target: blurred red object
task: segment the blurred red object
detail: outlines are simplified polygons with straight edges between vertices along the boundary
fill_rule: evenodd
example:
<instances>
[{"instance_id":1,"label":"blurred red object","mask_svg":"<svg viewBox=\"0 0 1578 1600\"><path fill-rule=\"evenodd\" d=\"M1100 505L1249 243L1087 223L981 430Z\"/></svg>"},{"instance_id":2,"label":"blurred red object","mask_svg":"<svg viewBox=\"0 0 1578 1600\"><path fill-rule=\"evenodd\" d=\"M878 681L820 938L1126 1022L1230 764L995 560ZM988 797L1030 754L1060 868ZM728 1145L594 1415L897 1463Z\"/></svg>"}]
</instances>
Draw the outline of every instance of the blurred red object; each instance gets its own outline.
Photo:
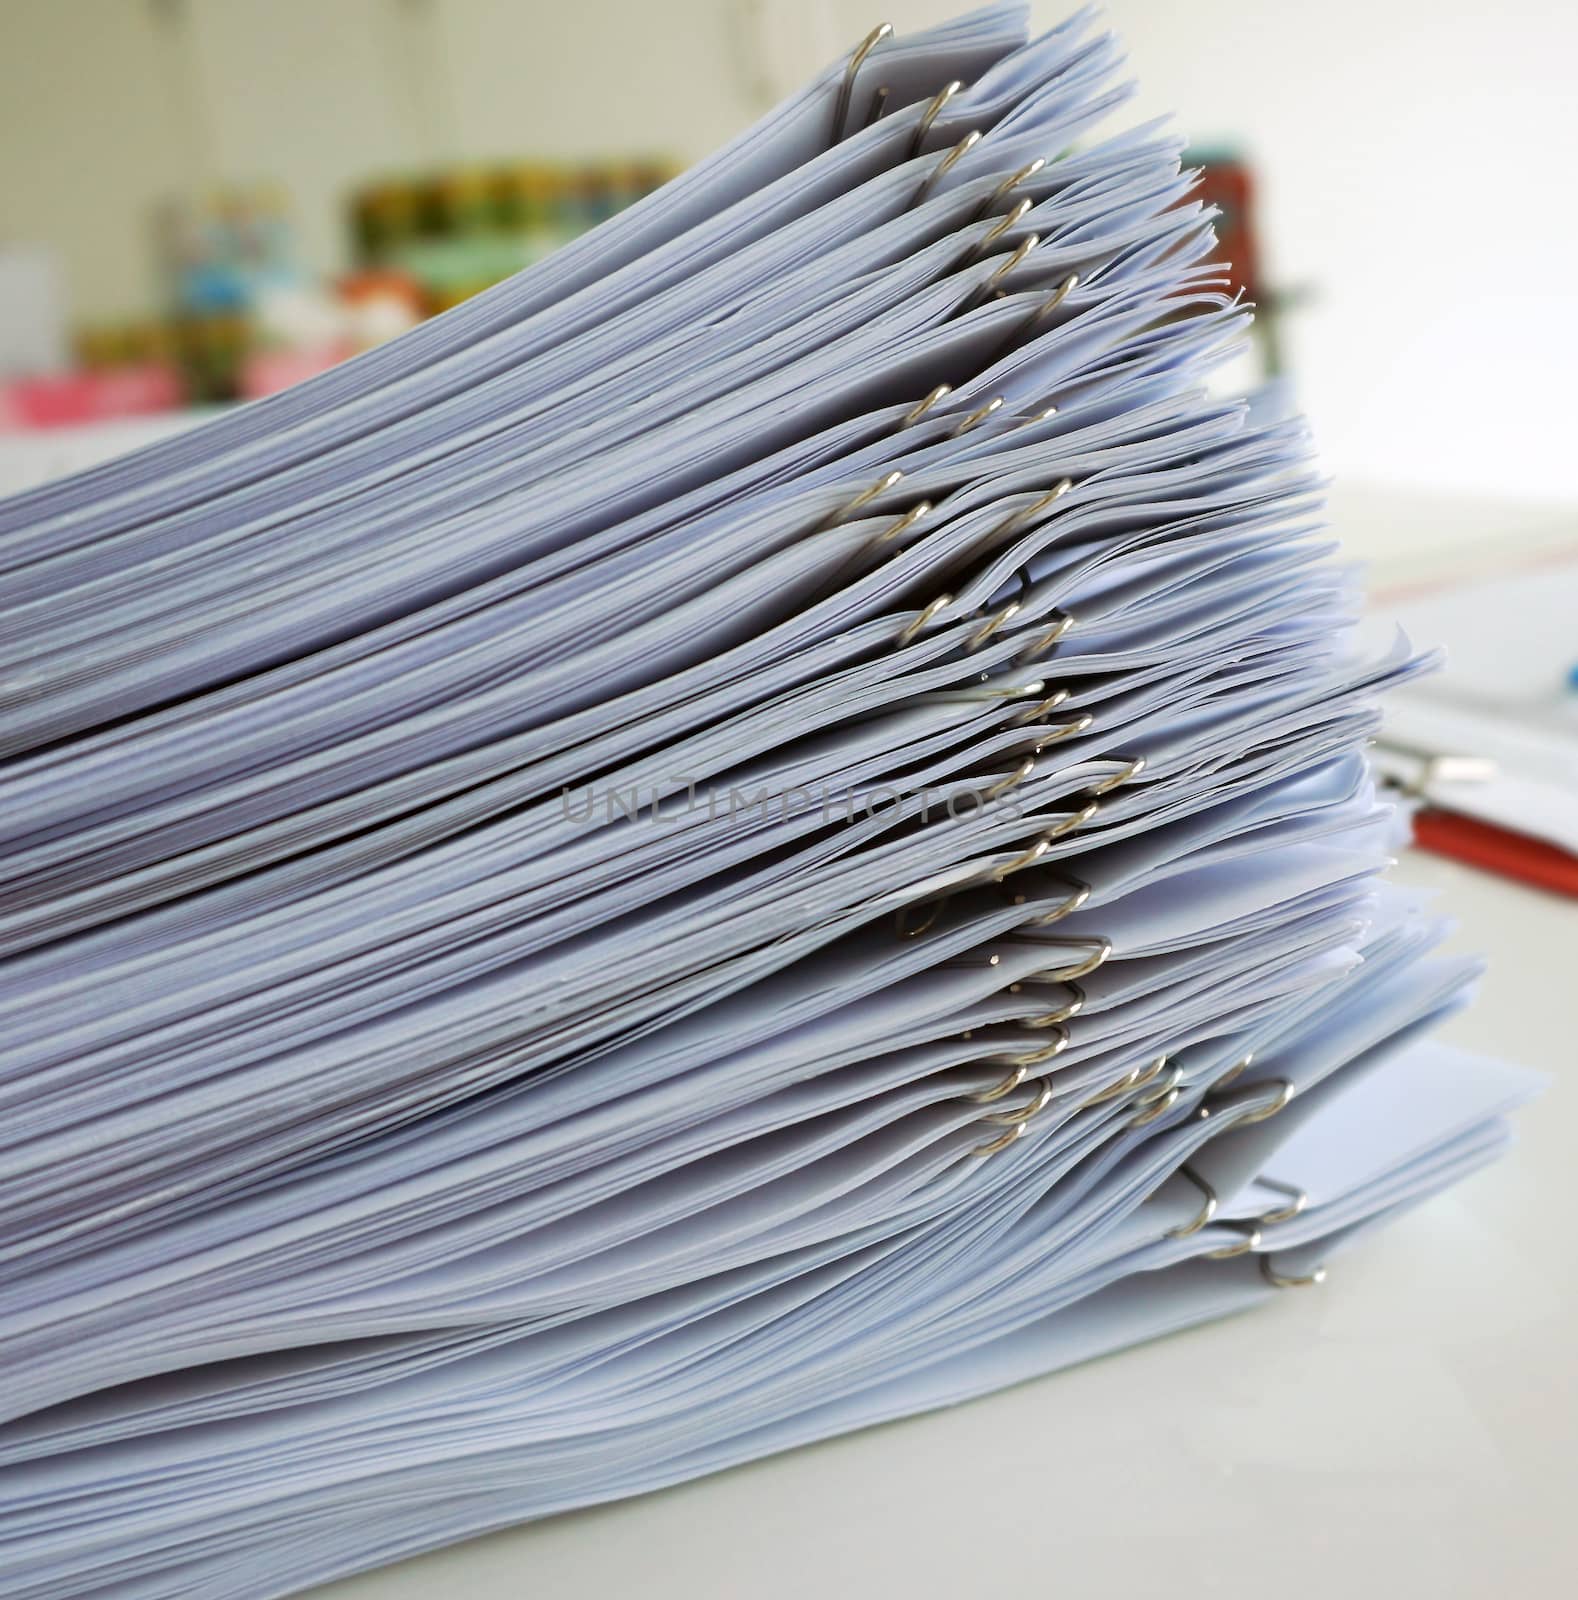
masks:
<instances>
[{"instance_id":1,"label":"blurred red object","mask_svg":"<svg viewBox=\"0 0 1578 1600\"><path fill-rule=\"evenodd\" d=\"M1217 207L1220 213L1216 223L1218 242L1215 258L1230 264L1233 288L1242 290L1252 302L1262 300L1259 255L1256 239L1255 214L1255 183L1247 163L1230 155L1190 153L1189 160L1201 169L1201 181L1191 197Z\"/></svg>"},{"instance_id":2,"label":"blurred red object","mask_svg":"<svg viewBox=\"0 0 1578 1600\"><path fill-rule=\"evenodd\" d=\"M292 386L334 366L355 352L350 343L338 343L308 348L286 348L256 351L246 356L240 366L237 382L237 397L244 400L261 398Z\"/></svg>"},{"instance_id":3,"label":"blurred red object","mask_svg":"<svg viewBox=\"0 0 1578 1600\"><path fill-rule=\"evenodd\" d=\"M339 279L336 286L341 298L351 304L360 304L371 300L392 299L406 306L415 319L424 315L424 291L420 283L407 272L385 268L367 268L348 273Z\"/></svg>"},{"instance_id":4,"label":"blurred red object","mask_svg":"<svg viewBox=\"0 0 1578 1600\"><path fill-rule=\"evenodd\" d=\"M85 423L163 412L179 407L184 399L182 383L176 367L162 363L145 363L95 371L80 370L13 380L0 385L0 431L19 431Z\"/></svg>"},{"instance_id":5,"label":"blurred red object","mask_svg":"<svg viewBox=\"0 0 1578 1600\"><path fill-rule=\"evenodd\" d=\"M1414 818L1415 844L1424 849L1454 858L1487 871L1570 896L1578 896L1578 859L1556 846L1476 819L1438 810L1423 809Z\"/></svg>"}]
</instances>

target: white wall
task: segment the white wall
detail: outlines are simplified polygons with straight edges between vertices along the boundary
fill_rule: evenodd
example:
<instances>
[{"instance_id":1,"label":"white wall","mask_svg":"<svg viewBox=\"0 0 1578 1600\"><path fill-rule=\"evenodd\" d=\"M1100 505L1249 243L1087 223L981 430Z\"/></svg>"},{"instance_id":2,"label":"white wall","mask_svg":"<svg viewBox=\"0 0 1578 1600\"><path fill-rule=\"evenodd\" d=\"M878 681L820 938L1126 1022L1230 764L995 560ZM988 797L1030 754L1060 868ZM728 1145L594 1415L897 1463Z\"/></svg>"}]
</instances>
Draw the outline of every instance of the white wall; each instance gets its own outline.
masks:
<instances>
[{"instance_id":1,"label":"white wall","mask_svg":"<svg viewBox=\"0 0 1578 1600\"><path fill-rule=\"evenodd\" d=\"M1290 362L1332 468L1346 475L1442 488L1577 498L1578 366L1578 143L1573 130L1578 8L1555 0L1503 0L1493 7L1461 0L1331 0L1253 5L1240 0L1110 0L1109 14L1128 41L1143 91L1137 111L1175 109L1191 137L1233 136L1252 152L1262 173L1263 223L1270 272L1280 283L1312 285L1318 299L1289 323Z\"/></svg>"},{"instance_id":2,"label":"white wall","mask_svg":"<svg viewBox=\"0 0 1578 1600\"><path fill-rule=\"evenodd\" d=\"M223 184L275 179L289 191L304 258L318 270L337 271L348 263L343 196L370 176L449 163L521 156L653 153L693 160L751 120L762 101L744 42L750 27L742 0L237 0L0 0L0 238L48 242L64 262L69 302L76 318L102 320L149 313L158 294L149 215L170 194Z\"/></svg>"},{"instance_id":3,"label":"white wall","mask_svg":"<svg viewBox=\"0 0 1578 1600\"><path fill-rule=\"evenodd\" d=\"M168 60L143 6L97 5L90 14L68 0L4 0L0 5L0 237L50 246L64 267L68 302L95 315L149 307L154 291L151 251L147 249L147 207L183 171L190 142L183 137L176 99L168 93Z\"/></svg>"},{"instance_id":4,"label":"white wall","mask_svg":"<svg viewBox=\"0 0 1578 1600\"><path fill-rule=\"evenodd\" d=\"M1331 465L1344 474L1445 488L1578 497L1569 375L1578 370L1578 229L1573 208L1572 68L1578 56L1578 8L1543 0L1505 0L1493 9L1457 0L1109 0L1143 86L1135 116L1172 108L1193 138L1240 142L1260 166L1267 262L1278 282L1312 288L1318 299L1290 323L1288 347ZM146 215L152 201L182 184L274 178L289 186L310 261L331 271L345 262L341 194L373 171L532 152L575 154L657 148L688 159L715 145L813 67L885 19L901 29L939 19L963 0L451 0L0 0L0 233L55 242L65 258L76 313L100 317L148 310L154 294ZM1034 0L1038 22L1051 24L1067 7Z\"/></svg>"}]
</instances>

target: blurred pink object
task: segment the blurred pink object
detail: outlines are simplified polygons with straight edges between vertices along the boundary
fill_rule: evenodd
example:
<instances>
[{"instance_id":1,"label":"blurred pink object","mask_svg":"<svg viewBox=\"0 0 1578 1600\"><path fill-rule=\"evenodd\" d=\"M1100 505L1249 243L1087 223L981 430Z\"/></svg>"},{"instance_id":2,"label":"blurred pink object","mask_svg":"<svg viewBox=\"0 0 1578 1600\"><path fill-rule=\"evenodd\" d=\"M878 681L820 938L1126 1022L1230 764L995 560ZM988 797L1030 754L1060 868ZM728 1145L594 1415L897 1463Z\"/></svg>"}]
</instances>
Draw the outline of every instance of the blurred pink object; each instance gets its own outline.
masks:
<instances>
[{"instance_id":1,"label":"blurred pink object","mask_svg":"<svg viewBox=\"0 0 1578 1600\"><path fill-rule=\"evenodd\" d=\"M101 371L79 371L27 377L0 384L0 431L18 431L108 420L167 411L178 407L184 398L178 370L163 363L151 362Z\"/></svg>"},{"instance_id":2,"label":"blurred pink object","mask_svg":"<svg viewBox=\"0 0 1578 1600\"><path fill-rule=\"evenodd\" d=\"M254 352L245 359L240 370L238 392L240 399L256 399L280 391L332 367L356 352L349 341L338 341L331 344L300 348L282 348Z\"/></svg>"}]
</instances>

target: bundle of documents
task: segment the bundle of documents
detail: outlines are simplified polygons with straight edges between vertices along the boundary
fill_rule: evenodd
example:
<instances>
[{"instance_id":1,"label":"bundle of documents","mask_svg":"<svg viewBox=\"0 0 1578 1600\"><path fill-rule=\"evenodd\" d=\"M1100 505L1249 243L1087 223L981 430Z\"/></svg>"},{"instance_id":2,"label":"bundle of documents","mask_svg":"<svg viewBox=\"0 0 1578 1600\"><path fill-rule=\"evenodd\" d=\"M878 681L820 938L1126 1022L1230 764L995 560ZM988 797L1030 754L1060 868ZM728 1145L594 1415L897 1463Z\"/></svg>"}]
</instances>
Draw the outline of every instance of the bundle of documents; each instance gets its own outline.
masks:
<instances>
[{"instance_id":1,"label":"bundle of documents","mask_svg":"<svg viewBox=\"0 0 1578 1600\"><path fill-rule=\"evenodd\" d=\"M1355 581L1332 562L1306 433L1207 390L1245 334L1169 131L1096 128L1124 96L1119 48L1083 14L1030 43L1021 7L995 7L910 38L881 31L717 155L540 265L367 356L197 430L0 503L0 1589L11 1599L273 1596L493 1527L635 1492L1042 1373L1317 1281L1334 1251L1497 1155L1530 1076L1430 1042L1429 1028L1465 999L1474 966L1434 954L1443 924L1379 877L1399 837L1364 763L1380 691L1426 666L1403 645L1366 659L1352 641Z\"/></svg>"}]
</instances>

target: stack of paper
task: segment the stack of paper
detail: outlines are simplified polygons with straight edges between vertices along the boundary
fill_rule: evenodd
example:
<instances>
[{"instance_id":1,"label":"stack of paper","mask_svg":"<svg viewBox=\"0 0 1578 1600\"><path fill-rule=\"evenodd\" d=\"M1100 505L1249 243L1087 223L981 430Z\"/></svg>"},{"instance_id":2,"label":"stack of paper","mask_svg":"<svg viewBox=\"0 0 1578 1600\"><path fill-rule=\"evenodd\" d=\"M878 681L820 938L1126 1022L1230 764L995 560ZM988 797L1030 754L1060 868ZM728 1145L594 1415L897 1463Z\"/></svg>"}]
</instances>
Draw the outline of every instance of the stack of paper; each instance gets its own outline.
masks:
<instances>
[{"instance_id":1,"label":"stack of paper","mask_svg":"<svg viewBox=\"0 0 1578 1600\"><path fill-rule=\"evenodd\" d=\"M1119 49L1083 15L1030 44L1019 7L995 7L910 39L878 34L715 157L545 263L378 351L272 400L0 505L0 1037L0 1584L7 1596L268 1596L514 1520L634 1492L1048 1370L1312 1281L1331 1250L1494 1156L1528 1077L1429 1043L1428 1027L1463 1000L1473 968L1432 955L1442 924L1377 878L1397 840L1361 758L1381 689L1420 670L1404 647L1364 660L1350 643L1354 584L1331 560L1305 430L1208 396L1206 378L1244 336L1169 132L1092 133L1124 95Z\"/></svg>"}]
</instances>

